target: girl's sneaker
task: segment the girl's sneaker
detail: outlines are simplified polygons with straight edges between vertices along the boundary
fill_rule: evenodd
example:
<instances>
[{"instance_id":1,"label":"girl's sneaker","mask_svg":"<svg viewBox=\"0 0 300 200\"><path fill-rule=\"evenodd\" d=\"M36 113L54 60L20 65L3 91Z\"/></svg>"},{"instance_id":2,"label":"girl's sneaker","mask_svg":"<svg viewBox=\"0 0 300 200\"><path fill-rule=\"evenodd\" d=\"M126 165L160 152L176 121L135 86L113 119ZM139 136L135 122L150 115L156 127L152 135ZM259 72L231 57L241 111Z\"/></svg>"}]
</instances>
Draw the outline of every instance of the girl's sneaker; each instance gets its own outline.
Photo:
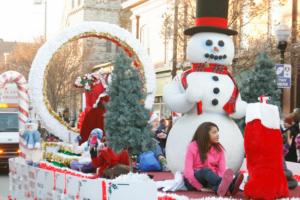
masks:
<instances>
[{"instance_id":1,"label":"girl's sneaker","mask_svg":"<svg viewBox=\"0 0 300 200\"><path fill-rule=\"evenodd\" d=\"M222 197L225 196L228 190L233 179L233 177L234 173L232 169L227 169L224 173L220 184L217 191L217 195Z\"/></svg>"},{"instance_id":2,"label":"girl's sneaker","mask_svg":"<svg viewBox=\"0 0 300 200\"><path fill-rule=\"evenodd\" d=\"M230 191L232 196L233 194L233 196L238 193L239 189L240 186L243 181L244 177L245 176L241 173L239 173L233 180L230 186Z\"/></svg>"}]
</instances>

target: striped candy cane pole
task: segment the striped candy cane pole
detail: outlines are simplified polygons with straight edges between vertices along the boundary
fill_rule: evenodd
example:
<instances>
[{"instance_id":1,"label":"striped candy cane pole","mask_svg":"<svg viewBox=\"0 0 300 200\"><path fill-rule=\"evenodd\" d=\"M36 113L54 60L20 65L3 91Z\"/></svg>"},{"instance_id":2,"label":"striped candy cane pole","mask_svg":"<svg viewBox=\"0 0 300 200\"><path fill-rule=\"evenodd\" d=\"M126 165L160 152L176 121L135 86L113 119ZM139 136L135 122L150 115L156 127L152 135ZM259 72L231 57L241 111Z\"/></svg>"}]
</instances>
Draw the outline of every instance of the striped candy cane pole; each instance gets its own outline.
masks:
<instances>
[{"instance_id":1,"label":"striped candy cane pole","mask_svg":"<svg viewBox=\"0 0 300 200\"><path fill-rule=\"evenodd\" d=\"M19 121L19 130L21 134L23 132L25 128L25 124L29 116L29 100L27 84L25 77L21 74L15 71L8 71L3 73L0 76L0 88L4 87L7 83L14 83L16 84L18 88L19 104L19 117L18 115ZM20 148L21 152L24 152L22 144L24 143L22 141L20 137Z\"/></svg>"},{"instance_id":2,"label":"striped candy cane pole","mask_svg":"<svg viewBox=\"0 0 300 200\"><path fill-rule=\"evenodd\" d=\"M29 100L28 93L27 84L26 80L23 75L15 71L9 71L2 73L0 76L0 87L4 87L6 83L14 83L16 84L18 88L19 104L19 122L20 130L24 130L25 124L29 116Z\"/></svg>"}]
</instances>

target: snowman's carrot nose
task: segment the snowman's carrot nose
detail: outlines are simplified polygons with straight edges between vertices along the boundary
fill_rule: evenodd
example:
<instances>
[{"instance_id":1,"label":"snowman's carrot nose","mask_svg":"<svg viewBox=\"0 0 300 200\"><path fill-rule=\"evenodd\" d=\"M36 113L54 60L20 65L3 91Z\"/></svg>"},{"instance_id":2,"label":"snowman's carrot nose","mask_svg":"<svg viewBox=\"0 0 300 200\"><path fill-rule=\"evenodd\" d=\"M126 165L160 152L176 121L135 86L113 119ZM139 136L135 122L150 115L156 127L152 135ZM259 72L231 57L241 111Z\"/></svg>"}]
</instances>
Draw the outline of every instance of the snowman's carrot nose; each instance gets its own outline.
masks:
<instances>
[{"instance_id":1,"label":"snowman's carrot nose","mask_svg":"<svg viewBox=\"0 0 300 200\"><path fill-rule=\"evenodd\" d=\"M219 49L216 47L215 47L212 49L216 52L219 52Z\"/></svg>"}]
</instances>

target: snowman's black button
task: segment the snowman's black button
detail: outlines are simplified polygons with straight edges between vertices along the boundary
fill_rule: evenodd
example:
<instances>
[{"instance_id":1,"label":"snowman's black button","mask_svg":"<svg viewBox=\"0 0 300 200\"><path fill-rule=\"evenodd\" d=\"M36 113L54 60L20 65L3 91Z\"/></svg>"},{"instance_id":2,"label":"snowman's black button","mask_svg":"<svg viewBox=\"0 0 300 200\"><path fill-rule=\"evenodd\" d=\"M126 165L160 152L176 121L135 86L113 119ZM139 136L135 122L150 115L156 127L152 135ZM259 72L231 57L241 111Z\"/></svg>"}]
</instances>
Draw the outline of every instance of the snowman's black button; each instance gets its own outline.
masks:
<instances>
[{"instance_id":1,"label":"snowman's black button","mask_svg":"<svg viewBox=\"0 0 300 200\"><path fill-rule=\"evenodd\" d=\"M215 81L218 81L220 79L216 76L214 76L211 78Z\"/></svg>"},{"instance_id":2,"label":"snowman's black button","mask_svg":"<svg viewBox=\"0 0 300 200\"><path fill-rule=\"evenodd\" d=\"M217 99L213 99L212 101L212 105L217 106L219 102L218 101Z\"/></svg>"},{"instance_id":3,"label":"snowman's black button","mask_svg":"<svg viewBox=\"0 0 300 200\"><path fill-rule=\"evenodd\" d=\"M220 91L220 89L218 88L214 88L213 91L214 94L218 94Z\"/></svg>"}]
</instances>

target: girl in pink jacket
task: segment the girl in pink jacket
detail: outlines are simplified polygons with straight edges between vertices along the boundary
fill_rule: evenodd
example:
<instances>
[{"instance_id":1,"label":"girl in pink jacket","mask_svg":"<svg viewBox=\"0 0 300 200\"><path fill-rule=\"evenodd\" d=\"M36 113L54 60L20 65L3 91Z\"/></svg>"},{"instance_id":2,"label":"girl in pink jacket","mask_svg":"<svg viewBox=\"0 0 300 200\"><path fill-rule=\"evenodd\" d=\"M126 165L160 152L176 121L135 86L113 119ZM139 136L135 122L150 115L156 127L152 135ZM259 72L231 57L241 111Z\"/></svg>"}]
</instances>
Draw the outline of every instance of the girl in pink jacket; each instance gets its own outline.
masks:
<instances>
[{"instance_id":1,"label":"girl in pink jacket","mask_svg":"<svg viewBox=\"0 0 300 200\"><path fill-rule=\"evenodd\" d=\"M226 169L226 164L225 159L224 150L223 146L219 142L219 130L217 125L211 122L205 122L200 125L197 129L193 137L192 141L189 145L187 151L185 159L184 174L184 179L186 187L190 190L201 190L202 187L209 187L213 189L219 196L225 196L228 190L231 192L231 195L235 195L239 191L239 187L243 179L243 175L241 174L238 175L233 179L234 174L232 169Z\"/></svg>"}]
</instances>

